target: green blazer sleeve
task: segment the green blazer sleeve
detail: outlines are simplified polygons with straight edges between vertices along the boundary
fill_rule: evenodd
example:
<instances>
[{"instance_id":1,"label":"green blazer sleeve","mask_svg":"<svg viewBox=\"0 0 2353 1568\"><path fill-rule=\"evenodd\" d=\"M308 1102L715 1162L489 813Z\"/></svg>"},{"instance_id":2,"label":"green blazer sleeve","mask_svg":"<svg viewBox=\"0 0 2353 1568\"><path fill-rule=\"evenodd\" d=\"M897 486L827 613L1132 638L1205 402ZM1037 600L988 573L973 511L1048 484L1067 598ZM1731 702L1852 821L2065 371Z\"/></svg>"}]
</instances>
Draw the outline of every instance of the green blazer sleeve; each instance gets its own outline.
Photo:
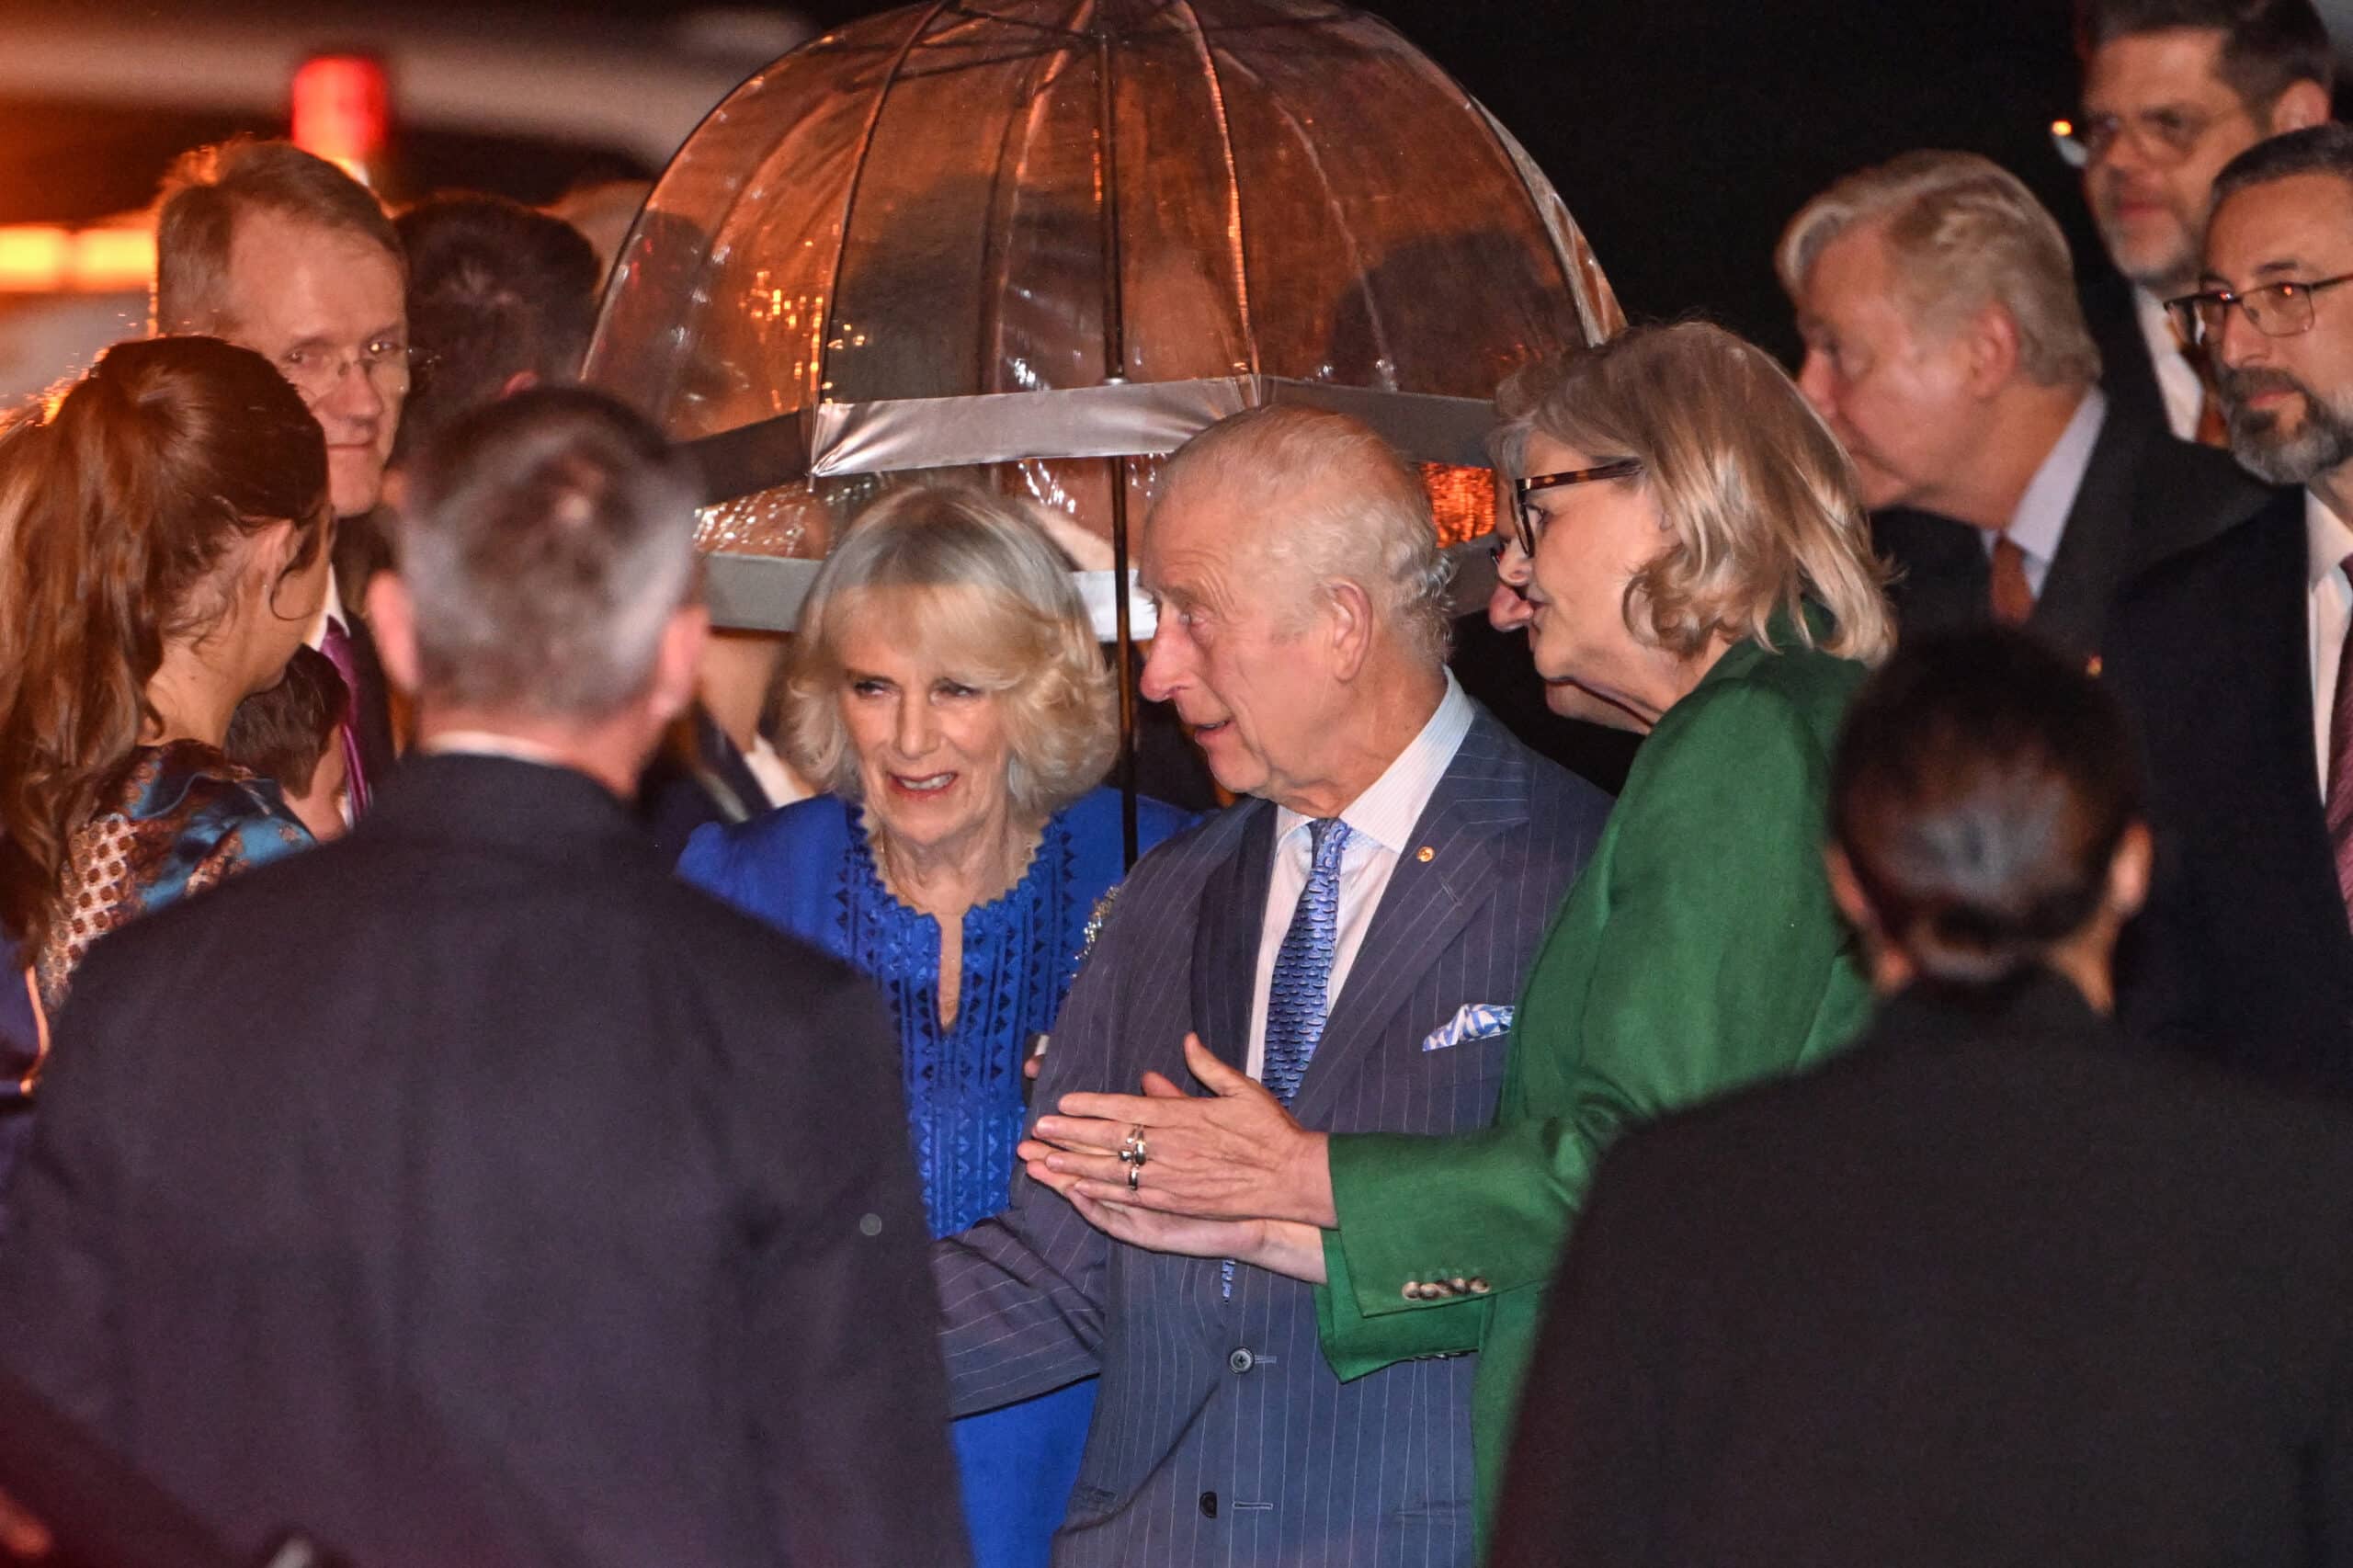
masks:
<instances>
[{"instance_id":1,"label":"green blazer sleeve","mask_svg":"<svg viewBox=\"0 0 2353 1568\"><path fill-rule=\"evenodd\" d=\"M1324 1241L1329 1282L1319 1297L1326 1356L1344 1380L1409 1357L1512 1348L1489 1343L1497 1312L1533 1326L1535 1306L1599 1155L1624 1127L1795 1065L1843 1040L1863 1016L1867 994L1849 960L1819 858L1828 728L1773 685L1736 680L1704 685L1672 710L1646 746L1602 843L1539 951L1522 998L1496 1127L1446 1139L1378 1134L1332 1138L1330 1165L1339 1225ZM1460 1278L1479 1293L1433 1302L1407 1299L1404 1282Z\"/></svg>"}]
</instances>

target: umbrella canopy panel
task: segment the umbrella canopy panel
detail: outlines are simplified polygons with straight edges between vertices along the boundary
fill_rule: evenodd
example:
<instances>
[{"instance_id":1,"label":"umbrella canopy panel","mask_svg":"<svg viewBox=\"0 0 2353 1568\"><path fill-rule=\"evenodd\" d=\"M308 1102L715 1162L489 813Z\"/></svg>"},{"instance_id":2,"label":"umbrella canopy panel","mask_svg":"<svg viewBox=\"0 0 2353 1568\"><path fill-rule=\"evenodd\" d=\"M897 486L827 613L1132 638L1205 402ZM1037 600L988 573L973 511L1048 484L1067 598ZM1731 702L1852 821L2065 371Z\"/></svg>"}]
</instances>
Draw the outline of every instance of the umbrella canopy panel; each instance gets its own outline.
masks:
<instances>
[{"instance_id":1,"label":"umbrella canopy panel","mask_svg":"<svg viewBox=\"0 0 2353 1568\"><path fill-rule=\"evenodd\" d=\"M1357 11L1299 0L1006 0L892 11L814 39L746 83L716 109L663 175L621 256L588 362L588 379L623 393L705 452L717 500L787 487L837 512L890 472L959 467L1029 494L1107 537L1114 487L1125 506L1149 489L1150 465L1098 460L1164 452L1224 412L1280 397L1361 413L1424 462L1472 462L1496 381L1531 357L1608 335L1620 319L1606 281L1558 197L1492 117L1387 25ZM746 522L730 549L792 529Z\"/></svg>"}]
</instances>

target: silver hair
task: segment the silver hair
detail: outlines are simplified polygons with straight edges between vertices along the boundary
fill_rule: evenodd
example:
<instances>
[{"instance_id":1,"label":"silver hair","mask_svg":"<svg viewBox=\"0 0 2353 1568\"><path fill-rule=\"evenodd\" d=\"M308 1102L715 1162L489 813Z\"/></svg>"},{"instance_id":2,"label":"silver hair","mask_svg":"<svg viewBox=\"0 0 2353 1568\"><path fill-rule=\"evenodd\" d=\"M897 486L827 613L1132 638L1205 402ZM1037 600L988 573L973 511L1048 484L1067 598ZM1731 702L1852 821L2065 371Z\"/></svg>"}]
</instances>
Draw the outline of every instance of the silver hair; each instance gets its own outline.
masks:
<instances>
[{"instance_id":1,"label":"silver hair","mask_svg":"<svg viewBox=\"0 0 2353 1568\"><path fill-rule=\"evenodd\" d=\"M1266 548L1275 561L1291 565L1312 586L1344 581L1359 585L1399 642L1435 666L1445 663L1450 633L1449 594L1453 567L1438 549L1431 503L1418 474L1373 429L1345 415L1292 404L1269 404L1231 416L1188 440L1163 470L1163 500L1196 484L1245 499L1267 525Z\"/></svg>"},{"instance_id":2,"label":"silver hair","mask_svg":"<svg viewBox=\"0 0 2353 1568\"><path fill-rule=\"evenodd\" d=\"M1843 234L1870 223L1881 224L1906 317L1921 330L1941 334L1989 303L1999 305L2017 326L2020 368L2037 384L2054 387L2089 383L2100 374L2100 356L2082 315L2068 244L2055 220L2015 175L1976 153L1919 150L1847 176L1809 201L1790 222L1776 250L1776 267L1786 292L1796 301L1823 250Z\"/></svg>"},{"instance_id":3,"label":"silver hair","mask_svg":"<svg viewBox=\"0 0 2353 1568\"><path fill-rule=\"evenodd\" d=\"M698 591L693 516L701 488L690 463L640 416L610 398L582 388L529 391L482 411L428 447L415 469L410 510L401 527L401 571L415 602L421 682L426 695L449 704L508 713L594 720L619 711L647 687L668 619Z\"/></svg>"},{"instance_id":4,"label":"silver hair","mask_svg":"<svg viewBox=\"0 0 2353 1568\"><path fill-rule=\"evenodd\" d=\"M1117 724L1112 680L1067 560L1024 506L967 487L916 485L887 494L855 518L821 569L801 608L800 629L786 674L784 747L804 776L844 799L858 800L863 790L857 758L838 706L846 673L839 653L844 632L881 592L910 591L929 600L895 632L902 645L929 648L969 686L1000 694L1010 754L1006 787L1016 812L1031 821L1047 818L1102 781L1117 747Z\"/></svg>"}]
</instances>

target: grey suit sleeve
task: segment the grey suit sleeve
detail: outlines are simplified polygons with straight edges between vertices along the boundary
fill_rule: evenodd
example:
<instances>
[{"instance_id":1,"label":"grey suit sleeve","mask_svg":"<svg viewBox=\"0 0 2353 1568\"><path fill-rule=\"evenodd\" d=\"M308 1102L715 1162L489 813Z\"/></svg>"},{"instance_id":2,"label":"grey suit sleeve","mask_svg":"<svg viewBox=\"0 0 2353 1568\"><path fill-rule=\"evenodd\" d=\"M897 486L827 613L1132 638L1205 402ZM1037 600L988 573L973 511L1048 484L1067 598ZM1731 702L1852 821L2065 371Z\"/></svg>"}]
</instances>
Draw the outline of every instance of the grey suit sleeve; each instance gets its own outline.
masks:
<instances>
[{"instance_id":1,"label":"grey suit sleeve","mask_svg":"<svg viewBox=\"0 0 2353 1568\"><path fill-rule=\"evenodd\" d=\"M74 1000L58 1019L55 1044L40 1090L33 1142L12 1186L10 1232L0 1244L0 1360L60 1410L113 1445L124 1442L119 1239L123 1160L105 1112L108 1072L119 1027L110 1001L108 956L101 949L80 968Z\"/></svg>"},{"instance_id":2,"label":"grey suit sleeve","mask_svg":"<svg viewBox=\"0 0 2353 1568\"><path fill-rule=\"evenodd\" d=\"M797 1124L782 1138L770 1117L740 1119L733 1158L752 1175L753 1253L749 1271L752 1417L780 1562L801 1564L905 1563L912 1568L947 1568L968 1562L923 1256L927 1230L906 1136L895 1036L869 985L843 981L801 1011L812 1050L756 1052L739 1073L793 1072L799 1081L738 1098L796 1108Z\"/></svg>"},{"instance_id":3,"label":"grey suit sleeve","mask_svg":"<svg viewBox=\"0 0 2353 1568\"><path fill-rule=\"evenodd\" d=\"M1059 1196L1017 1171L1006 1211L934 1244L931 1263L943 1310L942 1348L949 1370L950 1407L959 1417L1032 1397L1097 1373L1104 1319L1105 1283L1111 1244ZM1032 1099L1034 1114L1042 1114L1065 1093L1114 1088L1114 1057L1119 1047L1118 975L1135 941L1123 894L1063 1006Z\"/></svg>"}]
</instances>

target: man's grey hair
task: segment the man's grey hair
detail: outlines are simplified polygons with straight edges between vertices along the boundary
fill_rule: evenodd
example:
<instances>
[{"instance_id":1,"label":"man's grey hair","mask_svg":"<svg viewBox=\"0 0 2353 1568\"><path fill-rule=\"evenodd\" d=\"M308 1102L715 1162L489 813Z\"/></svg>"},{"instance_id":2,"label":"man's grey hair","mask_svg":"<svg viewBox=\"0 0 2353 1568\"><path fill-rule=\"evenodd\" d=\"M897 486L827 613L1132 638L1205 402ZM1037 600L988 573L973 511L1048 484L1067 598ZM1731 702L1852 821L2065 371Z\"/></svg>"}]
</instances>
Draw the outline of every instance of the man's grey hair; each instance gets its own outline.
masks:
<instances>
[{"instance_id":1,"label":"man's grey hair","mask_svg":"<svg viewBox=\"0 0 2353 1568\"><path fill-rule=\"evenodd\" d=\"M1881 224L1904 315L1918 330L1944 335L1990 302L2002 308L2017 326L2020 367L2030 380L2046 387L2088 384L2100 374L2100 357L2081 313L2069 247L2056 222L2016 176L1976 153L1924 150L1848 175L1809 201L1787 226L1776 252L1777 272L1792 301L1802 301L1807 278L1824 248L1843 234L1868 224Z\"/></svg>"},{"instance_id":2,"label":"man's grey hair","mask_svg":"<svg viewBox=\"0 0 2353 1568\"><path fill-rule=\"evenodd\" d=\"M239 137L183 154L165 177L158 212L153 317L158 334L219 334L234 324L229 295L229 267L236 222L245 212L265 211L371 242L405 273L400 239L375 195L339 167L285 141Z\"/></svg>"},{"instance_id":3,"label":"man's grey hair","mask_svg":"<svg viewBox=\"0 0 2353 1568\"><path fill-rule=\"evenodd\" d=\"M1448 594L1452 568L1438 549L1431 502L1418 474L1373 429L1345 415L1293 404L1271 404L1230 416L1191 438L1162 472L1164 503L1189 486L1203 485L1244 503L1274 561L1290 565L1311 590L1341 580L1358 585L1399 642L1437 666L1445 661L1450 631Z\"/></svg>"},{"instance_id":4,"label":"man's grey hair","mask_svg":"<svg viewBox=\"0 0 2353 1568\"><path fill-rule=\"evenodd\" d=\"M592 721L616 713L648 687L668 619L699 589L693 521L700 487L693 465L641 416L605 394L578 388L531 389L483 410L426 448L415 469L401 532L402 571L414 600L423 694L435 702L507 714Z\"/></svg>"}]
</instances>

